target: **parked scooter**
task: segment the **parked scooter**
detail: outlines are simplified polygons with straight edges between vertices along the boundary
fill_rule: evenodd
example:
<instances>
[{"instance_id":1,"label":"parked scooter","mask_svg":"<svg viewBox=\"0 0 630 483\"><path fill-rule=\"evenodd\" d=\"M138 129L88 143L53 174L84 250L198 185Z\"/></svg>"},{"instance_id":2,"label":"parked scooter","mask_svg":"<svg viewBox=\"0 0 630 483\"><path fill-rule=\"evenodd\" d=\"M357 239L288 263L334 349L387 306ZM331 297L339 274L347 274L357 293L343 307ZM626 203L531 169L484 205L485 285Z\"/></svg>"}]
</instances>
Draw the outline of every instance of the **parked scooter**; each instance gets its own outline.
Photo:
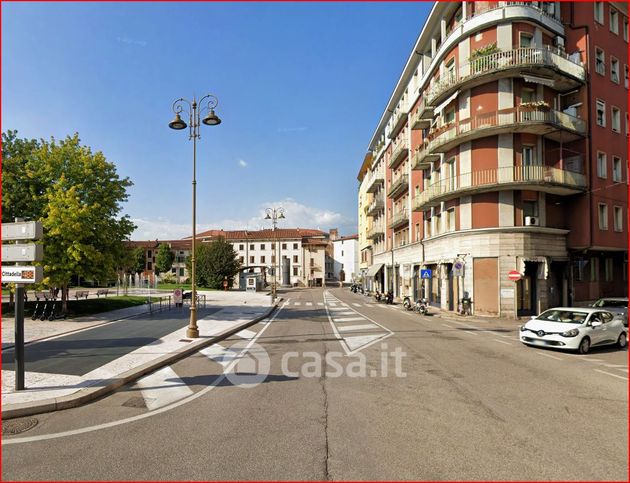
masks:
<instances>
[{"instance_id":1,"label":"parked scooter","mask_svg":"<svg viewBox=\"0 0 630 483\"><path fill-rule=\"evenodd\" d=\"M414 307L414 311L422 315L427 315L429 311L428 308L428 300L425 298L423 298L417 301Z\"/></svg>"},{"instance_id":2,"label":"parked scooter","mask_svg":"<svg viewBox=\"0 0 630 483\"><path fill-rule=\"evenodd\" d=\"M32 314L32 320L36 320L41 314L39 314L40 305L41 305L39 298L38 298L36 302L36 304Z\"/></svg>"},{"instance_id":3,"label":"parked scooter","mask_svg":"<svg viewBox=\"0 0 630 483\"><path fill-rule=\"evenodd\" d=\"M388 291L385 296L385 303L388 304L393 304L393 300L394 296L392 291Z\"/></svg>"},{"instance_id":4,"label":"parked scooter","mask_svg":"<svg viewBox=\"0 0 630 483\"><path fill-rule=\"evenodd\" d=\"M403 306L406 310L410 311L413 310L413 305L412 300L410 296L404 296L403 299Z\"/></svg>"}]
</instances>

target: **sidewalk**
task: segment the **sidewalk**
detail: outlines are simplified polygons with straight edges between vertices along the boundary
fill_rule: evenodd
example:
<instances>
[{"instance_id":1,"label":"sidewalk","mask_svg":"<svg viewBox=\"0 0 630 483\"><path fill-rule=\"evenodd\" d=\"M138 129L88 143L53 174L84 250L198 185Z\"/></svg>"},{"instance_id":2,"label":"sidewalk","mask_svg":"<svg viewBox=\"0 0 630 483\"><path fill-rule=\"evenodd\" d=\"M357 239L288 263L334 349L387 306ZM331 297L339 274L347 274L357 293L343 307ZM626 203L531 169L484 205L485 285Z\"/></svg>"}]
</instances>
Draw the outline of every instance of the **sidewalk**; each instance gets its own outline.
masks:
<instances>
[{"instance_id":1,"label":"sidewalk","mask_svg":"<svg viewBox=\"0 0 630 483\"><path fill-rule=\"evenodd\" d=\"M227 337L267 317L273 311L269 296L263 293L231 292L214 292L205 292L207 299L207 309L199 310L198 323L200 338L191 340L186 338L188 307L149 313L146 305L128 308L87 317L53 322L25 320L25 354L33 353L37 345L54 344L58 352L57 357L49 357L52 364L64 358L71 358L77 342L75 335L86 334L84 342L89 341L89 332L96 330L116 332L116 325L131 324L142 329L142 324L174 323L179 324L181 328L137 348L86 373L79 375L45 372L40 368L47 363L46 357L39 361L40 372L29 372L29 362L26 363L25 390L15 392L15 374L13 370L2 370L2 418L6 419L79 406L114 390L130 382ZM2 322L2 346L5 351L14 344L14 320L8 319ZM113 338L108 342L137 347L138 333L126 339ZM95 349L93 357L98 358L103 356ZM68 356L63 349L65 343L68 348ZM87 368L90 361L85 361Z\"/></svg>"}]
</instances>

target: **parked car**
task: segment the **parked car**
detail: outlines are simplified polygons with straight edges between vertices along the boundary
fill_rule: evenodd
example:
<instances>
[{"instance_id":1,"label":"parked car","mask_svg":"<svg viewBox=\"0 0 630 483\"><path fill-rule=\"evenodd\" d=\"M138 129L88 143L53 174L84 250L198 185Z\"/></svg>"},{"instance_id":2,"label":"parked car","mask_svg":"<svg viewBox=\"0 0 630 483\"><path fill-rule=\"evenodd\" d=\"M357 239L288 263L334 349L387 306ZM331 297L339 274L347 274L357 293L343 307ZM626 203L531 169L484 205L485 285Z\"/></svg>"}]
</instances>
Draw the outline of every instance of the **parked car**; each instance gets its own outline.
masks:
<instances>
[{"instance_id":1,"label":"parked car","mask_svg":"<svg viewBox=\"0 0 630 483\"><path fill-rule=\"evenodd\" d=\"M624 348L627 343L627 331L620 316L607 310L592 308L559 307L550 309L531 319L521 327L519 337L522 343L528 345L561 349L576 350L584 355L592 347L617 344L619 348Z\"/></svg>"},{"instance_id":2,"label":"parked car","mask_svg":"<svg viewBox=\"0 0 630 483\"><path fill-rule=\"evenodd\" d=\"M604 309L617 314L621 314L623 317L625 327L628 327L628 297L610 297L606 298L601 298L596 301L591 307L597 308Z\"/></svg>"}]
</instances>

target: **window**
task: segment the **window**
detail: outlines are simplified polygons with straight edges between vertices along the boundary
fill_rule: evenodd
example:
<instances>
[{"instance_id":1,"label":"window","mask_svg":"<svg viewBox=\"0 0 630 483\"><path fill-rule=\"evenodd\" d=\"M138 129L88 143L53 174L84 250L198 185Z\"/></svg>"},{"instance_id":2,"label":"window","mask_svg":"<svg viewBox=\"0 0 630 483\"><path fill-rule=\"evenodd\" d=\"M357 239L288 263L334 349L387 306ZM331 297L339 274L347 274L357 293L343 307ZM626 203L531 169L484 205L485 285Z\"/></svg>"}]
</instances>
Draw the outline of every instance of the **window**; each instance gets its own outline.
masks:
<instances>
[{"instance_id":1,"label":"window","mask_svg":"<svg viewBox=\"0 0 630 483\"><path fill-rule=\"evenodd\" d=\"M620 83L619 72L619 62L616 58L612 57L611 58L611 80L616 83Z\"/></svg>"},{"instance_id":2,"label":"window","mask_svg":"<svg viewBox=\"0 0 630 483\"><path fill-rule=\"evenodd\" d=\"M621 182L623 181L622 177L622 173L621 158L617 156L613 156L612 160L613 166L613 174L612 172L614 182Z\"/></svg>"},{"instance_id":3,"label":"window","mask_svg":"<svg viewBox=\"0 0 630 483\"><path fill-rule=\"evenodd\" d=\"M603 50L599 48L596 48L596 54L595 58L596 66L595 64L596 70L597 74L605 75L605 55Z\"/></svg>"},{"instance_id":4,"label":"window","mask_svg":"<svg viewBox=\"0 0 630 483\"><path fill-rule=\"evenodd\" d=\"M609 282L613 280L613 259L611 258L605 258L605 270L604 275L605 281Z\"/></svg>"},{"instance_id":5,"label":"window","mask_svg":"<svg viewBox=\"0 0 630 483\"><path fill-rule=\"evenodd\" d=\"M313 267L315 265L314 260L312 257L310 260L310 266Z\"/></svg>"},{"instance_id":6,"label":"window","mask_svg":"<svg viewBox=\"0 0 630 483\"><path fill-rule=\"evenodd\" d=\"M276 262L276 257L277 256L273 255L271 257L271 264L275 264Z\"/></svg>"},{"instance_id":7,"label":"window","mask_svg":"<svg viewBox=\"0 0 630 483\"><path fill-rule=\"evenodd\" d=\"M522 149L522 165L525 166L531 166L535 164L534 154L534 150L533 146L524 146Z\"/></svg>"},{"instance_id":8,"label":"window","mask_svg":"<svg viewBox=\"0 0 630 483\"><path fill-rule=\"evenodd\" d=\"M265 250L265 244L261 244L260 247L261 250Z\"/></svg>"},{"instance_id":9,"label":"window","mask_svg":"<svg viewBox=\"0 0 630 483\"><path fill-rule=\"evenodd\" d=\"M293 267L293 274L294 276L298 276L298 267Z\"/></svg>"},{"instance_id":10,"label":"window","mask_svg":"<svg viewBox=\"0 0 630 483\"><path fill-rule=\"evenodd\" d=\"M184 275L184 268L180 268L179 271L179 275L183 277Z\"/></svg>"},{"instance_id":11,"label":"window","mask_svg":"<svg viewBox=\"0 0 630 483\"><path fill-rule=\"evenodd\" d=\"M153 251L149 250L147 252L147 258L151 258L152 256L152 252Z\"/></svg>"},{"instance_id":12,"label":"window","mask_svg":"<svg viewBox=\"0 0 630 483\"><path fill-rule=\"evenodd\" d=\"M525 219L525 217L538 217L538 202L536 201L523 201L522 205L523 213L523 223Z\"/></svg>"},{"instance_id":13,"label":"window","mask_svg":"<svg viewBox=\"0 0 630 483\"><path fill-rule=\"evenodd\" d=\"M599 229L602 230L608 230L608 219L607 204L601 202L598 206L598 213Z\"/></svg>"},{"instance_id":14,"label":"window","mask_svg":"<svg viewBox=\"0 0 630 483\"><path fill-rule=\"evenodd\" d=\"M243 251L244 249L244 244L240 244L239 246L239 250Z\"/></svg>"},{"instance_id":15,"label":"window","mask_svg":"<svg viewBox=\"0 0 630 483\"><path fill-rule=\"evenodd\" d=\"M624 16L623 19L623 37L626 42L628 41L628 18Z\"/></svg>"},{"instance_id":16,"label":"window","mask_svg":"<svg viewBox=\"0 0 630 483\"><path fill-rule=\"evenodd\" d=\"M624 86L627 90L629 86L629 72L628 65L624 65Z\"/></svg>"},{"instance_id":17,"label":"window","mask_svg":"<svg viewBox=\"0 0 630 483\"><path fill-rule=\"evenodd\" d=\"M295 255L293 257L293 263L298 263L298 257L299 256Z\"/></svg>"},{"instance_id":18,"label":"window","mask_svg":"<svg viewBox=\"0 0 630 483\"><path fill-rule=\"evenodd\" d=\"M533 40L533 36L530 34L521 32L519 38L519 44L520 48L528 48L532 47Z\"/></svg>"},{"instance_id":19,"label":"window","mask_svg":"<svg viewBox=\"0 0 630 483\"><path fill-rule=\"evenodd\" d=\"M614 34L618 34L619 30L618 19L619 21L619 16L617 10L611 7L609 10L609 18L610 26L609 24L610 31L614 33Z\"/></svg>"},{"instance_id":20,"label":"window","mask_svg":"<svg viewBox=\"0 0 630 483\"><path fill-rule=\"evenodd\" d=\"M455 109L450 109L444 113L444 124L446 124L451 123L455 121Z\"/></svg>"},{"instance_id":21,"label":"window","mask_svg":"<svg viewBox=\"0 0 630 483\"><path fill-rule=\"evenodd\" d=\"M147 270L152 270L152 262L148 261L150 262L147 262Z\"/></svg>"},{"instance_id":22,"label":"window","mask_svg":"<svg viewBox=\"0 0 630 483\"><path fill-rule=\"evenodd\" d=\"M597 173L598 177L603 178L607 178L607 158L606 153L605 153L598 151L597 154Z\"/></svg>"},{"instance_id":23,"label":"window","mask_svg":"<svg viewBox=\"0 0 630 483\"><path fill-rule=\"evenodd\" d=\"M523 88L521 92L521 104L525 103L529 103L535 101L535 93L534 89L528 88Z\"/></svg>"},{"instance_id":24,"label":"window","mask_svg":"<svg viewBox=\"0 0 630 483\"><path fill-rule=\"evenodd\" d=\"M612 126L612 130L618 133L620 132L620 111L617 107L612 107L611 109L611 113L612 117L611 120Z\"/></svg>"},{"instance_id":25,"label":"window","mask_svg":"<svg viewBox=\"0 0 630 483\"><path fill-rule=\"evenodd\" d=\"M298 244L296 243L293 244L293 249L296 250L298 249Z\"/></svg>"},{"instance_id":26,"label":"window","mask_svg":"<svg viewBox=\"0 0 630 483\"><path fill-rule=\"evenodd\" d=\"M287 244L285 243L282 244L282 249L285 250L287 249Z\"/></svg>"},{"instance_id":27,"label":"window","mask_svg":"<svg viewBox=\"0 0 630 483\"><path fill-rule=\"evenodd\" d=\"M597 125L604 127L606 126L605 111L606 106L604 101L598 100L597 99L596 106L596 121Z\"/></svg>"},{"instance_id":28,"label":"window","mask_svg":"<svg viewBox=\"0 0 630 483\"><path fill-rule=\"evenodd\" d=\"M260 263L263 264L265 263L265 256L261 256L260 259Z\"/></svg>"},{"instance_id":29,"label":"window","mask_svg":"<svg viewBox=\"0 0 630 483\"><path fill-rule=\"evenodd\" d=\"M455 231L455 208L451 208L447 210L447 219L446 217L447 224L446 231L451 232L451 231Z\"/></svg>"},{"instance_id":30,"label":"window","mask_svg":"<svg viewBox=\"0 0 630 483\"><path fill-rule=\"evenodd\" d=\"M454 57L446 63L445 68L444 74L445 79L454 79L455 71L455 59Z\"/></svg>"},{"instance_id":31,"label":"window","mask_svg":"<svg viewBox=\"0 0 630 483\"><path fill-rule=\"evenodd\" d=\"M589 263L590 267L590 281L594 282L598 280L599 264L599 259L597 258L591 258Z\"/></svg>"},{"instance_id":32,"label":"window","mask_svg":"<svg viewBox=\"0 0 630 483\"><path fill-rule=\"evenodd\" d=\"M419 241L420 239L420 225L421 224L417 223L415 225L415 241Z\"/></svg>"},{"instance_id":33,"label":"window","mask_svg":"<svg viewBox=\"0 0 630 483\"><path fill-rule=\"evenodd\" d=\"M239 263L242 264L244 263L244 258L245 257L241 256L239 258Z\"/></svg>"},{"instance_id":34,"label":"window","mask_svg":"<svg viewBox=\"0 0 630 483\"><path fill-rule=\"evenodd\" d=\"M254 250L255 249L254 246L255 248L254 244L250 244L250 250Z\"/></svg>"},{"instance_id":35,"label":"window","mask_svg":"<svg viewBox=\"0 0 630 483\"><path fill-rule=\"evenodd\" d=\"M594 17L597 22L601 24L604 24L604 7L603 2L594 2Z\"/></svg>"},{"instance_id":36,"label":"window","mask_svg":"<svg viewBox=\"0 0 630 483\"><path fill-rule=\"evenodd\" d=\"M623 211L622 207L618 206L614 206L614 231L618 232L622 232L623 230Z\"/></svg>"}]
</instances>

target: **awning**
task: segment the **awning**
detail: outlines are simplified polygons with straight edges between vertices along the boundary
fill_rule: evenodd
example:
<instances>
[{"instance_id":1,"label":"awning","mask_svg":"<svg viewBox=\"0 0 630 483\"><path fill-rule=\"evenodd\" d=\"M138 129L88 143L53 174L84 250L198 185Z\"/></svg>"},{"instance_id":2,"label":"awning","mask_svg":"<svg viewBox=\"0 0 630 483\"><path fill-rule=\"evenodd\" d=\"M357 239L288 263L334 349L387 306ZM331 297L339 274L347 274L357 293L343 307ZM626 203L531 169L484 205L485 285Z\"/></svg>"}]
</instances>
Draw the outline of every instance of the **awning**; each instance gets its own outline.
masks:
<instances>
[{"instance_id":1,"label":"awning","mask_svg":"<svg viewBox=\"0 0 630 483\"><path fill-rule=\"evenodd\" d=\"M522 77L525 81L525 82L536 83L544 85L550 87L554 87L555 83L553 79L542 77L530 75L527 75L523 74Z\"/></svg>"},{"instance_id":2,"label":"awning","mask_svg":"<svg viewBox=\"0 0 630 483\"><path fill-rule=\"evenodd\" d=\"M457 91L449 97L443 102L434 109L434 114L437 115L451 102L458 96L459 92L460 91Z\"/></svg>"},{"instance_id":3,"label":"awning","mask_svg":"<svg viewBox=\"0 0 630 483\"><path fill-rule=\"evenodd\" d=\"M383 268L384 264L375 264L370 267L366 273L365 277L373 277Z\"/></svg>"}]
</instances>

